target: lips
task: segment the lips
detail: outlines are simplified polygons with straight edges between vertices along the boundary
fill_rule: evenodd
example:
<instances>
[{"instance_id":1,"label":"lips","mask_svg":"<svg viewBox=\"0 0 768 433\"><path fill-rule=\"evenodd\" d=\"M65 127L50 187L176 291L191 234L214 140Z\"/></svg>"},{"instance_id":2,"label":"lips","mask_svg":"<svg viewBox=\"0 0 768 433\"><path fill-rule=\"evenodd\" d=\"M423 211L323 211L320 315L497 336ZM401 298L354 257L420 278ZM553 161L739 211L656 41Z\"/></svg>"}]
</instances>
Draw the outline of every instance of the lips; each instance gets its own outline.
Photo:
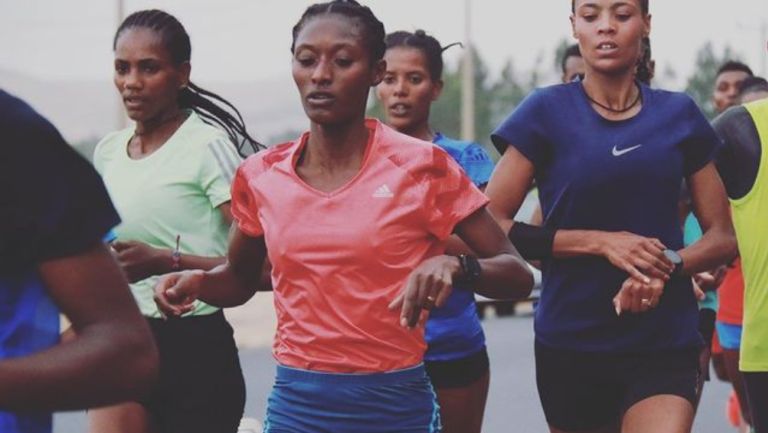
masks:
<instances>
[{"instance_id":1,"label":"lips","mask_svg":"<svg viewBox=\"0 0 768 433\"><path fill-rule=\"evenodd\" d=\"M407 104L401 103L397 103L389 106L388 111L391 116L398 117L407 116L411 110L411 106Z\"/></svg>"},{"instance_id":2,"label":"lips","mask_svg":"<svg viewBox=\"0 0 768 433\"><path fill-rule=\"evenodd\" d=\"M123 99L124 105L129 109L137 109L142 107L145 103L145 99L140 97L134 96L124 96Z\"/></svg>"},{"instance_id":3,"label":"lips","mask_svg":"<svg viewBox=\"0 0 768 433\"><path fill-rule=\"evenodd\" d=\"M597 52L605 54L612 53L618 50L618 46L615 42L609 41L604 41L599 43L596 47Z\"/></svg>"},{"instance_id":4,"label":"lips","mask_svg":"<svg viewBox=\"0 0 768 433\"><path fill-rule=\"evenodd\" d=\"M312 92L307 95L306 99L309 104L313 106L320 107L328 106L333 104L335 100L335 96L333 94L326 92Z\"/></svg>"}]
</instances>

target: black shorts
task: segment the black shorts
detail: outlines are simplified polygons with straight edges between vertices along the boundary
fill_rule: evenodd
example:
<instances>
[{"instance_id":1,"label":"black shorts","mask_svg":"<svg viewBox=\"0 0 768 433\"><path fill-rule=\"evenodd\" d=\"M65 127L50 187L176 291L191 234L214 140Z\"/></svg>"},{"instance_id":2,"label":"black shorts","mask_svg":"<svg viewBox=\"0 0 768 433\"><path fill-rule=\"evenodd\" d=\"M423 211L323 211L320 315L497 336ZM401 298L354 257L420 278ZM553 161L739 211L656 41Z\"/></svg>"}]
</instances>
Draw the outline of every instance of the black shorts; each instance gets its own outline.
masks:
<instances>
[{"instance_id":1,"label":"black shorts","mask_svg":"<svg viewBox=\"0 0 768 433\"><path fill-rule=\"evenodd\" d=\"M209 315L165 320L157 319L147 319L154 335L160 355L160 377L156 387L147 399L142 401L163 433L208 433L213 432L236 433L243 413L245 401L245 386L236 345L233 338L233 331L221 312Z\"/></svg>"},{"instance_id":2,"label":"black shorts","mask_svg":"<svg viewBox=\"0 0 768 433\"><path fill-rule=\"evenodd\" d=\"M426 361L424 362L427 373L432 383L435 388L460 388L468 386L472 384L484 376L489 370L489 360L486 348L484 347L480 351L466 357L455 360L445 361Z\"/></svg>"},{"instance_id":3,"label":"black shorts","mask_svg":"<svg viewBox=\"0 0 768 433\"><path fill-rule=\"evenodd\" d=\"M564 431L578 431L596 429L620 422L622 416L632 406L643 399L657 395L675 395L685 398L693 405L696 398L697 381L699 373L699 347L667 351L636 354L583 352L550 348L537 342L535 347L537 387L548 424Z\"/></svg>"},{"instance_id":4,"label":"black shorts","mask_svg":"<svg viewBox=\"0 0 768 433\"><path fill-rule=\"evenodd\" d=\"M705 382L710 380L709 363L711 356L711 349L714 335L716 320L716 313L714 310L707 308L701 308L699 311L699 317L698 330L705 344L700 348L702 357L700 362L702 374L702 378Z\"/></svg>"},{"instance_id":5,"label":"black shorts","mask_svg":"<svg viewBox=\"0 0 768 433\"><path fill-rule=\"evenodd\" d=\"M704 341L705 347L711 347L715 329L716 317L716 313L714 310L707 308L703 308L699 310L699 317L698 330Z\"/></svg>"}]
</instances>

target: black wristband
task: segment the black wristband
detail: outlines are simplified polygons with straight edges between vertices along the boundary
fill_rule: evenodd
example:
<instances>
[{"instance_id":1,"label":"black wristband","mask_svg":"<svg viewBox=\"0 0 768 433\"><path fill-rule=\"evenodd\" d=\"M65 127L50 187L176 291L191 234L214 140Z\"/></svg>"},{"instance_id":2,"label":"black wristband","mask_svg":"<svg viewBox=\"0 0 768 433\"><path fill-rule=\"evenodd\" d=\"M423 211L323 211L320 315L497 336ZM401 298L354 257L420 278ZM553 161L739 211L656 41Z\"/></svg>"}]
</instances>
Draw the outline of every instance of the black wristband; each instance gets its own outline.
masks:
<instances>
[{"instance_id":1,"label":"black wristband","mask_svg":"<svg viewBox=\"0 0 768 433\"><path fill-rule=\"evenodd\" d=\"M509 239L524 258L531 260L537 260L552 257L552 248L556 231L555 229L531 225L521 222L515 221L508 234Z\"/></svg>"},{"instance_id":2,"label":"black wristband","mask_svg":"<svg viewBox=\"0 0 768 433\"><path fill-rule=\"evenodd\" d=\"M482 269L477 258L470 255L460 254L458 257L461 269L461 274L458 280L463 283L472 283L476 281L481 277Z\"/></svg>"}]
</instances>

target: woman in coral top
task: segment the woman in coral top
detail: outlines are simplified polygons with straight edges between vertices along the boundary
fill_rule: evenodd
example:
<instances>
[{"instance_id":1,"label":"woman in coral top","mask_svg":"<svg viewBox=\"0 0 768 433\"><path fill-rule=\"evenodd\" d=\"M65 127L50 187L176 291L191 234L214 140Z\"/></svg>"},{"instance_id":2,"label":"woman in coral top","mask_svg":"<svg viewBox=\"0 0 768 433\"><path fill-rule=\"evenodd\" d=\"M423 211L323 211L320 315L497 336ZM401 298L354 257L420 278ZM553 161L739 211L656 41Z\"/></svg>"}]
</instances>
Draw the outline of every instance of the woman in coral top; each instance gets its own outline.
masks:
<instances>
[{"instance_id":1,"label":"woman in coral top","mask_svg":"<svg viewBox=\"0 0 768 433\"><path fill-rule=\"evenodd\" d=\"M384 76L385 28L369 9L353 1L334 1L310 6L293 29L292 70L311 128L298 139L252 156L239 167L233 186L233 214L237 222L232 231L227 263L210 271L191 271L169 275L156 288L156 301L168 315L182 315L196 298L221 307L239 305L250 299L259 283L259 271L267 254L271 263L278 323L273 349L278 365L276 383L268 402L265 431L318 432L439 432L439 413L432 388L423 367L425 310L445 302L455 281L464 280L484 289L483 295L494 297L527 296L532 286L531 273L485 208L487 200L446 152L432 144L399 133L364 115L368 93ZM478 255L444 255L446 239L455 231Z\"/></svg>"}]
</instances>

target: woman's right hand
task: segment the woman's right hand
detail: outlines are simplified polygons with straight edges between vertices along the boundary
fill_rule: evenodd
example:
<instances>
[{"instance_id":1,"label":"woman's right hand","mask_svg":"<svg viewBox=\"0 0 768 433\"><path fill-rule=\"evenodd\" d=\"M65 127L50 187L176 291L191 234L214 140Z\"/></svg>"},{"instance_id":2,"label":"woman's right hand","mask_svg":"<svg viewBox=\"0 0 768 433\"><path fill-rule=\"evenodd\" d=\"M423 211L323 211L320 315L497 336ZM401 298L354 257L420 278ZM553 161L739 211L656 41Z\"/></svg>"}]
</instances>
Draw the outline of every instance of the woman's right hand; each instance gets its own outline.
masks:
<instances>
[{"instance_id":1,"label":"woman's right hand","mask_svg":"<svg viewBox=\"0 0 768 433\"><path fill-rule=\"evenodd\" d=\"M154 300L160 311L165 317L179 317L193 310L194 308L194 303L198 298L205 272L201 270L190 270L188 271L178 272L165 275L159 281L155 287L154 292Z\"/></svg>"},{"instance_id":2,"label":"woman's right hand","mask_svg":"<svg viewBox=\"0 0 768 433\"><path fill-rule=\"evenodd\" d=\"M615 266L625 271L632 277L648 284L651 278L661 279L665 281L669 280L670 273L674 270L674 266L666 257L663 252L667 248L658 239L646 237L623 231L621 232L596 232L598 246L600 253Z\"/></svg>"}]
</instances>

